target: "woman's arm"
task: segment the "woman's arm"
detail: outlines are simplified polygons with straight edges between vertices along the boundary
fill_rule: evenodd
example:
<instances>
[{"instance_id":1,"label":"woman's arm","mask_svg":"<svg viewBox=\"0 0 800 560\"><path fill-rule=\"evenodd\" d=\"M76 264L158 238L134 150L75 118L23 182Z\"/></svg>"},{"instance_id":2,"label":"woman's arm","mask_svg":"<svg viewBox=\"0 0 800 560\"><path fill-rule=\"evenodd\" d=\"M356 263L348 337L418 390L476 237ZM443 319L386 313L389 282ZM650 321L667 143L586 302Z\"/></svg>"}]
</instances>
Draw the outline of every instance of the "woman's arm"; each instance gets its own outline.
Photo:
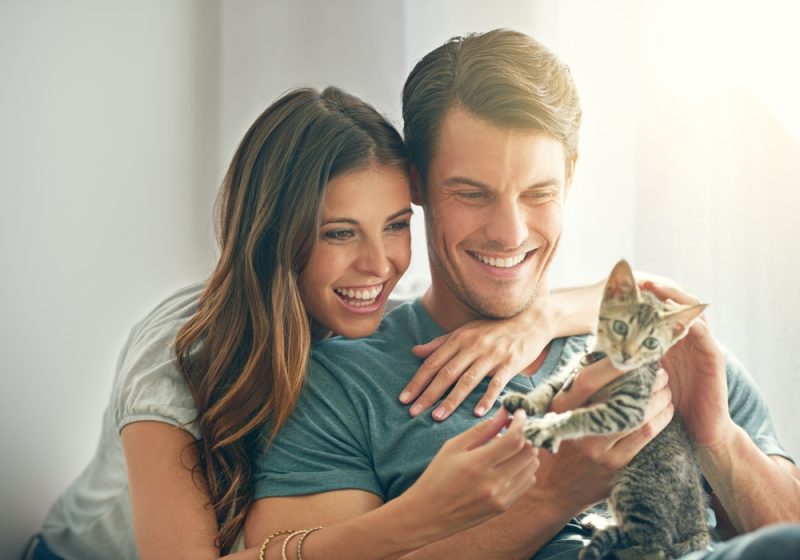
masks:
<instances>
[{"instance_id":1,"label":"woman's arm","mask_svg":"<svg viewBox=\"0 0 800 560\"><path fill-rule=\"evenodd\" d=\"M395 558L485 521L505 511L534 485L539 453L532 448L523 435L525 413L516 413L504 436L496 436L508 422L508 413L501 411L492 418L447 441L417 481L401 496L384 504L380 496L361 490L341 490L303 496L265 498L257 501L248 513L245 533L247 546L260 547L268 535L281 531L325 527L303 545L303 557L349 560ZM265 558L279 558L285 535L280 536L268 546ZM296 541L286 548L292 551L288 558L295 558Z\"/></svg>"},{"instance_id":2,"label":"woman's arm","mask_svg":"<svg viewBox=\"0 0 800 560\"><path fill-rule=\"evenodd\" d=\"M503 320L476 320L454 331L412 349L418 357L427 358L399 397L402 403L407 404L417 399L410 409L411 416L416 416L431 406L453 385L452 391L432 415L437 420L445 420L486 376L493 377L486 392L474 410L478 417L489 411L510 379L533 364L554 338L591 333L596 323L604 282L591 285L557 290L552 293L537 296L529 306L517 316Z\"/></svg>"},{"instance_id":3,"label":"woman's arm","mask_svg":"<svg viewBox=\"0 0 800 560\"><path fill-rule=\"evenodd\" d=\"M208 503L209 498L204 488L204 480L199 471L193 475L192 470L198 462L192 435L182 429L162 422L144 421L129 424L123 428L121 434L125 455L133 515L134 533L141 560L169 559L208 560L221 558L215 543L217 529L216 516ZM224 556L231 560L257 560L258 548Z\"/></svg>"}]
</instances>

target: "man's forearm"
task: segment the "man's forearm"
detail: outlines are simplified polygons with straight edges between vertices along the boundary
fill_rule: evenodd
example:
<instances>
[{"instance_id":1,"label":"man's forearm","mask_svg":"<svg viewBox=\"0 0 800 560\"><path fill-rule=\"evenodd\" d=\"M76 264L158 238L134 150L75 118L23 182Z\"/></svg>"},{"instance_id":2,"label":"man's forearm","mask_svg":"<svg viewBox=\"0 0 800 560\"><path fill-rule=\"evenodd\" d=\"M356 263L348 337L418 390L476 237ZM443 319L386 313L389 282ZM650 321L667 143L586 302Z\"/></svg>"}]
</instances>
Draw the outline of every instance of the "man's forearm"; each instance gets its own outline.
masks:
<instances>
[{"instance_id":1,"label":"man's forearm","mask_svg":"<svg viewBox=\"0 0 800 560\"><path fill-rule=\"evenodd\" d=\"M559 503L551 497L537 491L520 499L507 511L478 526L441 540L404 556L402 560L415 560L434 557L450 557L465 560L526 560L530 558L556 535L567 523L573 517L583 510L568 511L564 504Z\"/></svg>"},{"instance_id":2,"label":"man's forearm","mask_svg":"<svg viewBox=\"0 0 800 560\"><path fill-rule=\"evenodd\" d=\"M755 445L744 430L736 425L727 441L716 448L702 448L697 451L701 467L718 500L724 508L735 530L740 533L748 532L774 522L800 521L800 469L784 460L767 456Z\"/></svg>"}]
</instances>

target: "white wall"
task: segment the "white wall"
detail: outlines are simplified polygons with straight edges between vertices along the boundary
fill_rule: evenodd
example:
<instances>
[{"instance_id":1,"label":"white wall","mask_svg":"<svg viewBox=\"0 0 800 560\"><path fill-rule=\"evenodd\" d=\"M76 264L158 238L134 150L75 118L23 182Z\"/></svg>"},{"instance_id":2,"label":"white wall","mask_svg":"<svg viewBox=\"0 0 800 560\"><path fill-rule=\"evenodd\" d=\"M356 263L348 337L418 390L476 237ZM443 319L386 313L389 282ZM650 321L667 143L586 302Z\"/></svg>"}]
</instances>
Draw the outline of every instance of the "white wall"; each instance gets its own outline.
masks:
<instances>
[{"instance_id":1,"label":"white wall","mask_svg":"<svg viewBox=\"0 0 800 560\"><path fill-rule=\"evenodd\" d=\"M215 252L208 219L218 171L214 168L217 101L217 51L216 4L193 1L18 1L0 3L0 248L2 274L0 294L0 378L0 558L16 558L26 537L37 529L54 496L83 468L94 449L118 351L132 324L169 291L206 274Z\"/></svg>"}]
</instances>

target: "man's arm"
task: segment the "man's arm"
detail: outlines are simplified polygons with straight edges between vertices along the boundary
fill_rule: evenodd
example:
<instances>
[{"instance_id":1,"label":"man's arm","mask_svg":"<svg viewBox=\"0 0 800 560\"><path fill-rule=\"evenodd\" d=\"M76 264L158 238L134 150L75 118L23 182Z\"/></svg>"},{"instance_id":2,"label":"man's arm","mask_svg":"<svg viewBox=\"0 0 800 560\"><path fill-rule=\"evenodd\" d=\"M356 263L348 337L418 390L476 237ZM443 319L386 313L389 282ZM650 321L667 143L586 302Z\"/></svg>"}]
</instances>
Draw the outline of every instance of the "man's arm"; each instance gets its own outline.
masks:
<instances>
[{"instance_id":1,"label":"man's arm","mask_svg":"<svg viewBox=\"0 0 800 560\"><path fill-rule=\"evenodd\" d=\"M730 521L734 530L738 533L749 532L772 523L793 521L800 522L800 469L783 457L765 455L753 442L743 428L733 425L729 438L714 447L706 447L698 450L699 461L704 474Z\"/></svg>"},{"instance_id":2,"label":"man's arm","mask_svg":"<svg viewBox=\"0 0 800 560\"><path fill-rule=\"evenodd\" d=\"M700 466L716 497L736 532L747 532L775 522L800 521L800 469L782 457L765 454L733 419L728 405L729 395L727 380L726 361L705 320L701 318L693 324L688 335L671 349L661 362L670 374L670 381L677 408L696 444ZM684 304L697 303L696 298L674 287L652 284L647 287L661 298Z\"/></svg>"}]
</instances>

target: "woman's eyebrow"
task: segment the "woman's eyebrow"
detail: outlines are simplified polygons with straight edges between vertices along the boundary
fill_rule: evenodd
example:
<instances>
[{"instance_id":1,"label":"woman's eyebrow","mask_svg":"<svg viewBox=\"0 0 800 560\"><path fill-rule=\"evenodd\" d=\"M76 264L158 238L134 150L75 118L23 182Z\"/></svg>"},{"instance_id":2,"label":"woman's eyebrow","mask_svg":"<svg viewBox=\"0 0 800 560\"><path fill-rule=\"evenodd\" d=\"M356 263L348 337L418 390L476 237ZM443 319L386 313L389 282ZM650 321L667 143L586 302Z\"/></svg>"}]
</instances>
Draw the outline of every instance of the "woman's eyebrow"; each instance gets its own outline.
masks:
<instances>
[{"instance_id":1,"label":"woman's eyebrow","mask_svg":"<svg viewBox=\"0 0 800 560\"><path fill-rule=\"evenodd\" d=\"M359 225L359 221L355 219L347 217L334 217L322 221L321 224L322 226L334 223L341 223L355 225ZM386 218L386 221L390 221L400 216L407 214L413 214L413 211L411 207L407 207L392 214Z\"/></svg>"},{"instance_id":2,"label":"woman's eyebrow","mask_svg":"<svg viewBox=\"0 0 800 560\"><path fill-rule=\"evenodd\" d=\"M394 213L387 217L386 221L390 221L407 214L413 214L413 209L410 207L408 207Z\"/></svg>"}]
</instances>

